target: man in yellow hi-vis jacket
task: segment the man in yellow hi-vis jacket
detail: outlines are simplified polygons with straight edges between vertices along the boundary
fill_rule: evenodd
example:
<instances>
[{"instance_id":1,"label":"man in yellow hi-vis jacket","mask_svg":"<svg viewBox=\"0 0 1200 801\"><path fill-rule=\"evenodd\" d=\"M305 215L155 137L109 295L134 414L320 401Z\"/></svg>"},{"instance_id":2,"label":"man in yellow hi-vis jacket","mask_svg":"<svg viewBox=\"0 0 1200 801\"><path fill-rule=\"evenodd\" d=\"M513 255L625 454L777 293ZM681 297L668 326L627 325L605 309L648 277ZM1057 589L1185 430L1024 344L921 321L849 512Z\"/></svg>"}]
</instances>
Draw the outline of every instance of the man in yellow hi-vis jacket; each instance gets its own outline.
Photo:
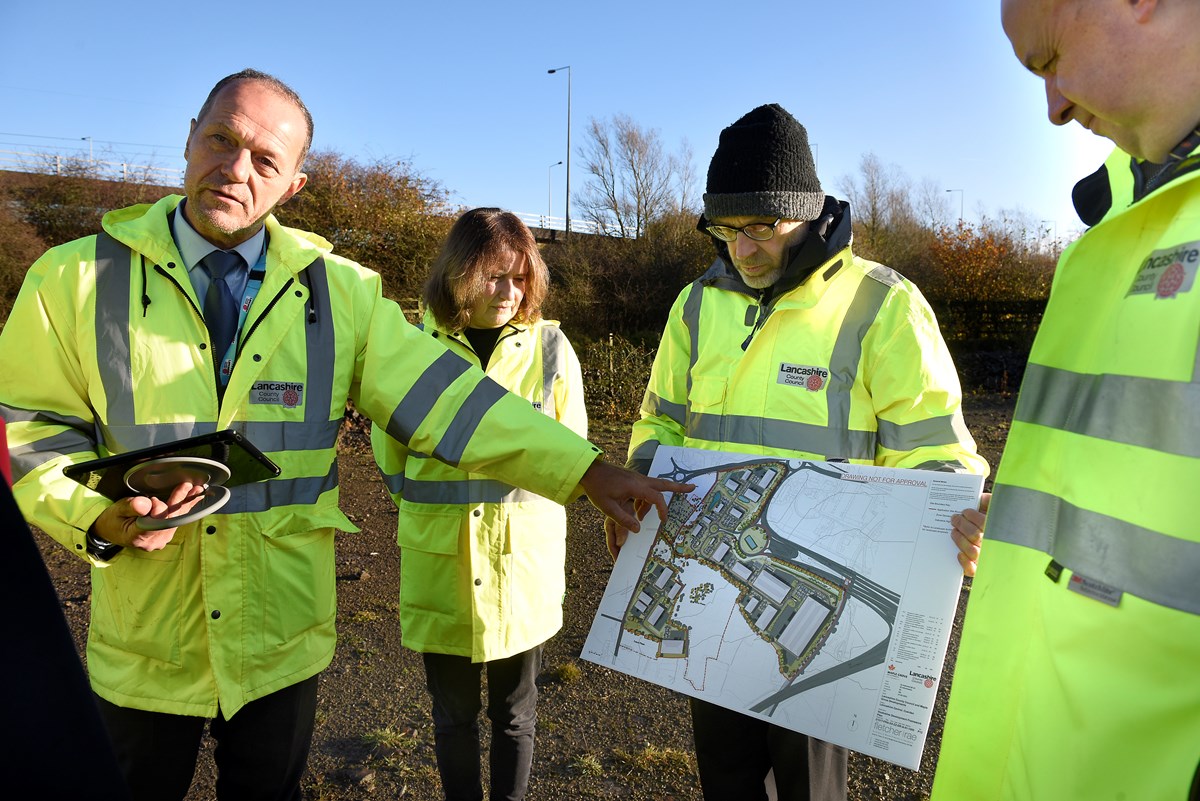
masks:
<instances>
[{"instance_id":1,"label":"man in yellow hi-vis jacket","mask_svg":"<svg viewBox=\"0 0 1200 801\"><path fill-rule=\"evenodd\" d=\"M630 446L630 466L646 471L659 444L899 467L986 473L987 469L962 421L958 376L930 308L915 286L887 267L860 259L852 253L850 207L822 192L804 127L778 105L758 107L724 130L709 168L700 229L712 236L719 256L707 273L680 293L669 317ZM779 798L833 801L847 797L847 750L693 698L691 709L701 783L707 799L765 800L764 778L773 769ZM610 548L620 547L626 533L609 525ZM960 559L968 567L978 548L964 542Z\"/></svg>"},{"instance_id":2,"label":"man in yellow hi-vis jacket","mask_svg":"<svg viewBox=\"0 0 1200 801\"><path fill-rule=\"evenodd\" d=\"M1200 532L1190 495L1200 483L1200 284L1200 47L1200 3L1165 0L1005 0L1002 21L1019 61L1044 81L1050 121L1060 126L1075 121L1118 145L1102 176L1077 186L1075 204L1092 228L1063 252L1033 348L988 511L988 543L972 588L933 791L936 801L967 799L1122 799L1152 801L1200 799ZM968 525L983 524L977 513L963 513Z\"/></svg>"},{"instance_id":3,"label":"man in yellow hi-vis jacket","mask_svg":"<svg viewBox=\"0 0 1200 801\"><path fill-rule=\"evenodd\" d=\"M297 798L313 729L317 674L331 662L335 639L334 531L356 529L338 508L335 437L348 398L393 436L439 458L565 503L582 488L605 511L635 525L634 498L663 503L655 488L635 473L597 461L598 450L408 324L396 304L383 299L378 275L332 253L325 239L280 225L269 212L304 187L302 164L313 134L311 119L297 94L272 76L249 69L219 81L192 122L186 147L185 197L110 212L100 234L53 248L32 266L0 339L0 410L8 424L17 497L25 516L94 567L88 662L91 683L135 799L181 799L188 790L205 720L212 718L220 798ZM66 465L232 426L281 465L281 478L236 488L221 512L177 529L143 532L135 522L142 514L165 519L190 508L202 488L181 484L166 502L145 496L111 502L62 475Z\"/></svg>"}]
</instances>

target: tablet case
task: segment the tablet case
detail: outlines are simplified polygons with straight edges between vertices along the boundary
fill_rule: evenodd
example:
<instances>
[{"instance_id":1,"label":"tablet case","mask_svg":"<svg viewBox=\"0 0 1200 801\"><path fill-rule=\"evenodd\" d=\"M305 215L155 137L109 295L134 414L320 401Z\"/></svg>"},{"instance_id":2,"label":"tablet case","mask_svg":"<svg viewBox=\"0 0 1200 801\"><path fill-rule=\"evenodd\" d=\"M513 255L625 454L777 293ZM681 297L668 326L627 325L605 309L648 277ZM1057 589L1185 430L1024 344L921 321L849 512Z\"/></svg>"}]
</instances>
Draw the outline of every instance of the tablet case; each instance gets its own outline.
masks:
<instances>
[{"instance_id":1,"label":"tablet case","mask_svg":"<svg viewBox=\"0 0 1200 801\"><path fill-rule=\"evenodd\" d=\"M125 484L125 476L132 467L144 462L165 457L198 457L217 461L229 468L231 475L223 484L230 487L275 477L281 474L280 468L240 433L232 429L220 431L157 445L68 466L63 471L65 475L113 500L137 494Z\"/></svg>"}]
</instances>

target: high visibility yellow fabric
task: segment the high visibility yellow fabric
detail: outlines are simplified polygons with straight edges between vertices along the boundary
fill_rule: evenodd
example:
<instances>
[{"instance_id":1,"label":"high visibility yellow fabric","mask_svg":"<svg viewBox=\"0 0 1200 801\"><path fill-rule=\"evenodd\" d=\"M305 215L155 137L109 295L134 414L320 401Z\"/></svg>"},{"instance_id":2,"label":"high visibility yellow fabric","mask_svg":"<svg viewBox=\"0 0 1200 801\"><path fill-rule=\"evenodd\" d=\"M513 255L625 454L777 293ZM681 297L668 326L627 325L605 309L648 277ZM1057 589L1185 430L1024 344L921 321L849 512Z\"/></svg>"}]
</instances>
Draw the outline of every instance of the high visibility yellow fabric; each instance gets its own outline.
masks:
<instances>
[{"instance_id":1,"label":"high visibility yellow fabric","mask_svg":"<svg viewBox=\"0 0 1200 801\"><path fill-rule=\"evenodd\" d=\"M998 472L979 569L971 592L933 794L935 801L966 799L1117 799L1155 801L1188 799L1200 761L1200 536L1191 496L1200 483L1200 375L1197 358L1200 305L1196 274L1200 259L1200 173L1192 171L1130 205L1132 191L1098 224L1063 252ZM1045 574L1052 557L1065 568L1056 583ZM1096 581L1108 589L1107 603L1097 598Z\"/></svg>"},{"instance_id":2,"label":"high visibility yellow fabric","mask_svg":"<svg viewBox=\"0 0 1200 801\"><path fill-rule=\"evenodd\" d=\"M398 507L398 543L401 549L400 620L404 646L417 651L466 656L476 662L493 661L527 651L550 638L562 627L566 523L563 505L413 452L375 426L371 438L376 457ZM543 320L533 324L511 323L505 326L485 369L496 382L585 437L587 428L581 372L577 357L555 322ZM438 327L432 314L426 314L425 328L457 354L477 365L480 361L464 336Z\"/></svg>"},{"instance_id":3,"label":"high visibility yellow fabric","mask_svg":"<svg viewBox=\"0 0 1200 801\"><path fill-rule=\"evenodd\" d=\"M889 269L856 257L847 246L829 256L802 284L779 297L760 328L753 330L762 315L757 294L734 288L740 285L721 261L679 295L672 309L654 363L640 417L632 429L630 465L646 471L657 444L814 459L846 459L855 463L911 468L954 469L986 474L987 469L962 421L959 379L933 314L916 287Z\"/></svg>"},{"instance_id":4,"label":"high visibility yellow fabric","mask_svg":"<svg viewBox=\"0 0 1200 801\"><path fill-rule=\"evenodd\" d=\"M561 502L567 500L598 450L508 393L407 323L396 305L382 298L379 275L331 254L326 240L267 221L266 277L243 328L240 352L219 408L207 330L167 222L181 198L170 196L152 206L134 206L104 216L105 237L88 237L54 248L33 264L0 338L0 410L5 418L17 477L15 494L27 518L84 559L84 534L109 501L62 476L63 466L115 452L232 426L243 431L283 468L281 478L235 489L223 512L179 529L166 549L150 553L128 548L92 571L93 593L87 660L93 688L104 698L122 706L185 715L231 716L246 703L316 674L331 661L335 641L334 531L356 529L338 508L336 437L347 399L423 451L450 453L463 467L496 473ZM112 242L126 245L121 258L97 258Z\"/></svg>"}]
</instances>

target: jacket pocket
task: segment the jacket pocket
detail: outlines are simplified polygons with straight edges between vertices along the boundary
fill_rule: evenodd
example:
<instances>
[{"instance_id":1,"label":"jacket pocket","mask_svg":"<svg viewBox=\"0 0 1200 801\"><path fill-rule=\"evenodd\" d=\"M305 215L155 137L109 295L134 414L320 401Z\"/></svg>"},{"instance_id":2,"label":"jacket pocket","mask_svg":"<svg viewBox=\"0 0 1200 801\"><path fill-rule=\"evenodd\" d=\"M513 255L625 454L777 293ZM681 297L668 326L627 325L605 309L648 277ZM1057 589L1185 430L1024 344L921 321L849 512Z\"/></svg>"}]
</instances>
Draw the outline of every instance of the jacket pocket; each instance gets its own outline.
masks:
<instances>
[{"instance_id":1,"label":"jacket pocket","mask_svg":"<svg viewBox=\"0 0 1200 801\"><path fill-rule=\"evenodd\" d=\"M183 546L172 541L164 549L149 552L127 547L107 568L93 570L93 610L91 628L92 635L110 647L174 665L181 665L181 633L183 622Z\"/></svg>"},{"instance_id":2,"label":"jacket pocket","mask_svg":"<svg viewBox=\"0 0 1200 801\"><path fill-rule=\"evenodd\" d=\"M692 388L688 398L689 405L694 411L715 413L719 413L723 410L726 393L727 379L723 377L698 375L693 377Z\"/></svg>"},{"instance_id":3,"label":"jacket pocket","mask_svg":"<svg viewBox=\"0 0 1200 801\"><path fill-rule=\"evenodd\" d=\"M401 549L401 569L400 602L402 613L415 611L453 617L469 607L469 602L459 595L465 591L465 579L460 579L461 571L466 569L460 562L460 545L465 518L463 510L425 510L414 504L402 503L398 520L398 543Z\"/></svg>"},{"instance_id":4,"label":"jacket pocket","mask_svg":"<svg viewBox=\"0 0 1200 801\"><path fill-rule=\"evenodd\" d=\"M319 528L278 536L266 536L261 539L264 580L258 591L264 594L262 629L266 648L277 647L316 627L332 626L336 610L335 566L334 551L335 532L333 528Z\"/></svg>"},{"instance_id":5,"label":"jacket pocket","mask_svg":"<svg viewBox=\"0 0 1200 801\"><path fill-rule=\"evenodd\" d=\"M721 442L725 437L725 404L728 380L723 377L698 375L693 377L692 387L688 400L687 418L685 422L686 436L697 439Z\"/></svg>"}]
</instances>

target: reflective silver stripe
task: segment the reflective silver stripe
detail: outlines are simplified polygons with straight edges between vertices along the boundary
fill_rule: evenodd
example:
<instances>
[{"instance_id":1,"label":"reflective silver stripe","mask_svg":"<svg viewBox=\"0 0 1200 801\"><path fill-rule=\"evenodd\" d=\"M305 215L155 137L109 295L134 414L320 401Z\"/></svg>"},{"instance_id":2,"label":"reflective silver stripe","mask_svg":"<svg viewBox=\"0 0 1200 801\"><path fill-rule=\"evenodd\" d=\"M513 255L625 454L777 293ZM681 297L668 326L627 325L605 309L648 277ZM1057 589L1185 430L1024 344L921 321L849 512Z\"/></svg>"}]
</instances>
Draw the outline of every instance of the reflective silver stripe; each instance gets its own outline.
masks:
<instances>
[{"instance_id":1,"label":"reflective silver stripe","mask_svg":"<svg viewBox=\"0 0 1200 801\"><path fill-rule=\"evenodd\" d=\"M1200 458L1200 384L1118 375L1091 375L1030 363L1027 367L1014 417L1018 420L1073 433L1193 458Z\"/></svg>"},{"instance_id":2,"label":"reflective silver stripe","mask_svg":"<svg viewBox=\"0 0 1200 801\"><path fill-rule=\"evenodd\" d=\"M432 455L452 466L458 466L465 450L482 418L498 400L508 394L506 390L492 379L486 377L474 387L466 401L459 408L450 424L435 447Z\"/></svg>"},{"instance_id":3,"label":"reflective silver stripe","mask_svg":"<svg viewBox=\"0 0 1200 801\"><path fill-rule=\"evenodd\" d=\"M319 256L302 272L302 278L310 291L310 303L315 306L316 319L310 321L306 315L307 379L305 390L305 421L313 425L329 420L332 407L332 396L336 350L334 323L327 271L323 257Z\"/></svg>"},{"instance_id":4,"label":"reflective silver stripe","mask_svg":"<svg viewBox=\"0 0 1200 801\"><path fill-rule=\"evenodd\" d=\"M1200 613L1200 543L1176 538L1105 515L1077 507L1049 493L1002 484L996 488L997 501L989 512L986 536L990 539L1031 548L1048 554L1073 571L1160 605L1194 614Z\"/></svg>"},{"instance_id":5,"label":"reflective silver stripe","mask_svg":"<svg viewBox=\"0 0 1200 801\"><path fill-rule=\"evenodd\" d=\"M685 425L686 409L684 405L667 401L651 391L647 391L644 397L642 408L643 413L654 416L665 416L682 427Z\"/></svg>"},{"instance_id":6,"label":"reflective silver stripe","mask_svg":"<svg viewBox=\"0 0 1200 801\"><path fill-rule=\"evenodd\" d=\"M259 421L234 424L250 442L264 451L275 452L317 450L335 448L337 441L337 436L342 422L341 418L335 420L321 419L323 414L313 414L317 419L303 422ZM321 407L322 411L328 407Z\"/></svg>"},{"instance_id":7,"label":"reflective silver stripe","mask_svg":"<svg viewBox=\"0 0 1200 801\"><path fill-rule=\"evenodd\" d=\"M542 412L556 419L554 384L563 371L564 351L563 344L564 338L560 330L553 326L543 326L541 330L541 353L543 372L543 385Z\"/></svg>"},{"instance_id":8,"label":"reflective silver stripe","mask_svg":"<svg viewBox=\"0 0 1200 801\"><path fill-rule=\"evenodd\" d=\"M698 358L700 315L703 292L703 287L698 280L691 285L689 295L684 305L682 316L683 321L689 330L690 344L689 364L686 376L687 397L691 398L692 384L693 378L692 373Z\"/></svg>"},{"instance_id":9,"label":"reflective silver stripe","mask_svg":"<svg viewBox=\"0 0 1200 801\"><path fill-rule=\"evenodd\" d=\"M875 432L828 428L823 426L798 422L737 415L715 415L691 413L688 418L688 437L714 442L755 445L818 454L830 459L858 459L874 461L876 440Z\"/></svg>"},{"instance_id":10,"label":"reflective silver stripe","mask_svg":"<svg viewBox=\"0 0 1200 801\"><path fill-rule=\"evenodd\" d=\"M960 412L940 417L924 419L904 424L896 424L877 417L879 439L881 446L898 451L910 451L918 448L948 445L966 441L969 435Z\"/></svg>"},{"instance_id":11,"label":"reflective silver stripe","mask_svg":"<svg viewBox=\"0 0 1200 801\"><path fill-rule=\"evenodd\" d=\"M831 354L829 367L830 375L826 390L827 414L829 432L826 436L837 434L843 437L841 442L831 442L825 446L827 455L832 458L874 458L874 442L870 455L856 455L856 448L863 441L855 438L849 427L851 416L852 392L862 355L862 342L878 314L892 287L898 280L894 272L887 268L880 266L862 279L856 291L855 296L846 312ZM802 445L795 449L814 451L818 449ZM882 429L882 420L877 423Z\"/></svg>"},{"instance_id":12,"label":"reflective silver stripe","mask_svg":"<svg viewBox=\"0 0 1200 801\"><path fill-rule=\"evenodd\" d=\"M405 445L410 442L417 428L423 423L437 401L455 380L468 370L470 364L447 350L431 363L401 401L387 422L386 429L389 435Z\"/></svg>"},{"instance_id":13,"label":"reflective silver stripe","mask_svg":"<svg viewBox=\"0 0 1200 801\"><path fill-rule=\"evenodd\" d=\"M644 475L648 475L655 455L660 444L657 440L648 440L637 447L630 455L627 461L627 467Z\"/></svg>"},{"instance_id":14,"label":"reflective silver stripe","mask_svg":"<svg viewBox=\"0 0 1200 801\"><path fill-rule=\"evenodd\" d=\"M253 445L266 452L306 451L335 448L341 420L324 420L313 423L277 421L235 422L233 427L240 431ZM109 426L104 428L104 443L110 452L118 453L174 441L215 431L216 427L214 422L188 422L180 423L141 424L132 426Z\"/></svg>"},{"instance_id":15,"label":"reflective silver stripe","mask_svg":"<svg viewBox=\"0 0 1200 801\"><path fill-rule=\"evenodd\" d=\"M91 422L78 417L56 414L52 412L36 410L28 410L0 404L0 417L8 424L19 422L33 422L58 424L84 431L92 431L94 427Z\"/></svg>"},{"instance_id":16,"label":"reflective silver stripe","mask_svg":"<svg viewBox=\"0 0 1200 801\"><path fill-rule=\"evenodd\" d=\"M14 481L19 480L43 464L57 457L78 452L95 450L95 443L87 436L76 430L67 430L39 440L11 448L9 452Z\"/></svg>"},{"instance_id":17,"label":"reflective silver stripe","mask_svg":"<svg viewBox=\"0 0 1200 801\"><path fill-rule=\"evenodd\" d=\"M130 248L103 232L96 236L95 255L96 308L94 320L98 370L105 393L107 410L105 418L110 425L132 424L137 420L132 379L129 311L132 268Z\"/></svg>"},{"instance_id":18,"label":"reflective silver stripe","mask_svg":"<svg viewBox=\"0 0 1200 801\"><path fill-rule=\"evenodd\" d=\"M409 503L439 504L519 503L540 500L542 496L498 481L483 479L471 479L444 481L419 481L410 478L404 482L404 499Z\"/></svg>"},{"instance_id":19,"label":"reflective silver stripe","mask_svg":"<svg viewBox=\"0 0 1200 801\"><path fill-rule=\"evenodd\" d=\"M121 453L216 431L215 422L190 422L129 425L109 425L101 424L101 433L104 446L111 453Z\"/></svg>"},{"instance_id":20,"label":"reflective silver stripe","mask_svg":"<svg viewBox=\"0 0 1200 801\"><path fill-rule=\"evenodd\" d=\"M335 459L325 476L290 478L280 478L232 487L230 500L220 513L251 513L271 511L278 511L279 507L291 505L301 505L310 506L316 504L324 493L338 488L338 467Z\"/></svg>"},{"instance_id":21,"label":"reflective silver stripe","mask_svg":"<svg viewBox=\"0 0 1200 801\"><path fill-rule=\"evenodd\" d=\"M380 474L390 494L403 494L405 483L405 476L403 472L397 474L391 473L387 473L380 469Z\"/></svg>"}]
</instances>

